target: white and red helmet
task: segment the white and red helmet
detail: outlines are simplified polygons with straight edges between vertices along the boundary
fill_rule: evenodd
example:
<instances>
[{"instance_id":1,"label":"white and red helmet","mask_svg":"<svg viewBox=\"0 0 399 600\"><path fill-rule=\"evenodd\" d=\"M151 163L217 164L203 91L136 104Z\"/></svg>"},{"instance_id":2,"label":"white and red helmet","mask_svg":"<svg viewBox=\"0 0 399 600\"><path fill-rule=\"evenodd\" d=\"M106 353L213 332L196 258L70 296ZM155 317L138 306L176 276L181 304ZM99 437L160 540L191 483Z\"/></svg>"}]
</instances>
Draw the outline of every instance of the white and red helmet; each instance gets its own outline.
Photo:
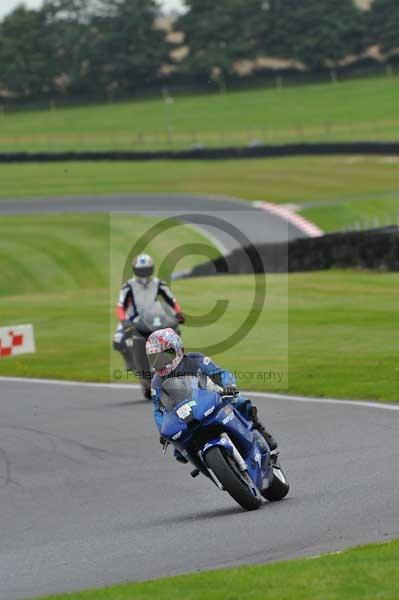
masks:
<instances>
[{"instance_id":1,"label":"white and red helmet","mask_svg":"<svg viewBox=\"0 0 399 600\"><path fill-rule=\"evenodd\" d=\"M150 365L159 375L164 376L169 374L179 365L183 358L184 352L182 341L179 335L171 328L154 331L147 340L146 345L146 351Z\"/></svg>"}]
</instances>

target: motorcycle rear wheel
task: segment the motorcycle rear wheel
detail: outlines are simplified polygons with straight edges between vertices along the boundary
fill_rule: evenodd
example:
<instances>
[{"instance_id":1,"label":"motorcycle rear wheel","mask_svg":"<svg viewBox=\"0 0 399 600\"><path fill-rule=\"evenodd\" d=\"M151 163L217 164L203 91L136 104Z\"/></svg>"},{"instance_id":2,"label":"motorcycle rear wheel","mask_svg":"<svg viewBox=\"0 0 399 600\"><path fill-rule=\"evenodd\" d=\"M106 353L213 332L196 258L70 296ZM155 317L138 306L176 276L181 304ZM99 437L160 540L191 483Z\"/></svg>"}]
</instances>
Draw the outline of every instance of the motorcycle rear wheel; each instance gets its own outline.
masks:
<instances>
[{"instance_id":1,"label":"motorcycle rear wheel","mask_svg":"<svg viewBox=\"0 0 399 600\"><path fill-rule=\"evenodd\" d=\"M246 484L228 461L219 447L212 447L206 454L206 461L209 467L213 472L224 488L237 503L245 509L249 511L258 509L262 503L261 499L253 495Z\"/></svg>"},{"instance_id":2,"label":"motorcycle rear wheel","mask_svg":"<svg viewBox=\"0 0 399 600\"><path fill-rule=\"evenodd\" d=\"M262 491L262 496L271 502L279 501L283 499L288 493L289 489L289 485L284 473L281 469L273 468L273 478L270 486L266 489Z\"/></svg>"}]
</instances>

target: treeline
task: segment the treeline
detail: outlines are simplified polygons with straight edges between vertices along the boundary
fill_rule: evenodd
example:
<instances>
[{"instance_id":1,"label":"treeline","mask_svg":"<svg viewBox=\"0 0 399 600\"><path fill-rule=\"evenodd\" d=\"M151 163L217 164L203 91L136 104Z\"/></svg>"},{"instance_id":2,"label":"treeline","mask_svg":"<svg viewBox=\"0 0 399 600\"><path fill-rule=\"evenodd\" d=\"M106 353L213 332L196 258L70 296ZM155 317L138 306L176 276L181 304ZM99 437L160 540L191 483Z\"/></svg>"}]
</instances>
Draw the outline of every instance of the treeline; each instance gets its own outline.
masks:
<instances>
[{"instance_id":1,"label":"treeline","mask_svg":"<svg viewBox=\"0 0 399 600\"><path fill-rule=\"evenodd\" d=\"M29 98L59 95L72 96L116 96L130 94L161 82L213 80L222 86L239 73L238 65L247 63L262 67L264 58L286 59L294 66L313 71L335 67L351 56L361 57L369 47L377 46L383 55L388 56L399 48L399 0L374 0L369 10L361 10L353 0L216 0L185 0L185 12L172 23L163 17L157 0L44 0L42 7L36 10L26 8L22 5L6 16L0 24L0 94Z\"/></svg>"}]
</instances>

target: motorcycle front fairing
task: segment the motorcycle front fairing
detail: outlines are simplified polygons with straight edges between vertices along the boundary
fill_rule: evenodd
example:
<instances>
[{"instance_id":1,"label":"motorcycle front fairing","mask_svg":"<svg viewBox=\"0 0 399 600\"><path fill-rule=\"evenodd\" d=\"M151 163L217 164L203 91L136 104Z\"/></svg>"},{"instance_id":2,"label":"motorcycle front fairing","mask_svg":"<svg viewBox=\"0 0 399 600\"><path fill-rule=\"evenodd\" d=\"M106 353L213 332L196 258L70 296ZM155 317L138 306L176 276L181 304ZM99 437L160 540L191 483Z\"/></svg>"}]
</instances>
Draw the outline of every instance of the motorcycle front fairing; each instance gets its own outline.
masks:
<instances>
[{"instance_id":1,"label":"motorcycle front fairing","mask_svg":"<svg viewBox=\"0 0 399 600\"><path fill-rule=\"evenodd\" d=\"M201 397L197 394L198 389L191 389L185 399L180 401L174 406L165 411L161 431L161 435L173 443L174 446L197 468L205 475L209 477L209 474L198 453L202 447L202 443L198 444L197 435L207 435L207 428L211 420L210 416L215 412L217 404L221 402L219 395L205 390L201 390Z\"/></svg>"},{"instance_id":2,"label":"motorcycle front fairing","mask_svg":"<svg viewBox=\"0 0 399 600\"><path fill-rule=\"evenodd\" d=\"M220 403L220 397L216 393L206 390L201 390L197 388L193 390L190 396L180 402L171 410L165 410L161 431L161 435L170 440L181 450L185 450L193 435L200 425L205 428L211 420L209 417L215 412L218 403Z\"/></svg>"},{"instance_id":3,"label":"motorcycle front fairing","mask_svg":"<svg viewBox=\"0 0 399 600\"><path fill-rule=\"evenodd\" d=\"M178 329L178 321L172 309L166 304L157 300L150 306L141 312L135 323L136 329L139 335L146 338L153 332L159 329L169 328Z\"/></svg>"},{"instance_id":4,"label":"motorcycle front fairing","mask_svg":"<svg viewBox=\"0 0 399 600\"><path fill-rule=\"evenodd\" d=\"M247 471L251 479L256 485L260 491L268 486L270 477L270 450L264 438L257 432L252 430L251 422L246 420L233 406L230 402L224 402L222 407L215 415L213 422L224 428L226 435L220 435L209 441L203 448L203 456L212 447L219 446L234 459L237 460L236 452L237 450L244 460Z\"/></svg>"},{"instance_id":5,"label":"motorcycle front fairing","mask_svg":"<svg viewBox=\"0 0 399 600\"><path fill-rule=\"evenodd\" d=\"M193 440L198 437L201 439L200 450L202 461L206 464L205 454L212 446L219 446L234 459L239 461L238 452L246 464L241 466L242 470L246 469L251 479L260 490L267 487L270 475L269 458L270 451L267 444L257 432L252 431L251 422L245 419L233 406L227 399L222 399L218 393L198 388L192 390L191 397L178 403L173 410L165 412L161 434L172 442L194 464L198 467L198 452L193 451Z\"/></svg>"}]
</instances>

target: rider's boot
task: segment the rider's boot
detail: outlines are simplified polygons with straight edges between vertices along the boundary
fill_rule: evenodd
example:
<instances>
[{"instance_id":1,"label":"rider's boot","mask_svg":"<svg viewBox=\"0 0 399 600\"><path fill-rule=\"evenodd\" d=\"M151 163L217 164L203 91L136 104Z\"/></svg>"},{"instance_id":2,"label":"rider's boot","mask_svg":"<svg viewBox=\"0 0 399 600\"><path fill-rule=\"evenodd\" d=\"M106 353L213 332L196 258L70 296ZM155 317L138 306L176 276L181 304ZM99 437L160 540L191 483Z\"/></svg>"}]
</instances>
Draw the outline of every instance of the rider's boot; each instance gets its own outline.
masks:
<instances>
[{"instance_id":1,"label":"rider's boot","mask_svg":"<svg viewBox=\"0 0 399 600\"><path fill-rule=\"evenodd\" d=\"M241 414L242 414L248 419L252 420L253 424L253 428L258 431L267 442L272 453L276 454L277 449L278 445L276 440L270 432L266 430L264 426L258 418L258 414L257 407L248 400L243 400L239 398L241 397L236 397L232 404L234 404Z\"/></svg>"},{"instance_id":2,"label":"rider's boot","mask_svg":"<svg viewBox=\"0 0 399 600\"><path fill-rule=\"evenodd\" d=\"M255 429L260 432L267 442L269 446L271 451L273 451L277 450L278 445L277 441L274 437L270 432L266 430L262 423L257 419L253 421L254 425L253 424L254 428Z\"/></svg>"},{"instance_id":3,"label":"rider's boot","mask_svg":"<svg viewBox=\"0 0 399 600\"><path fill-rule=\"evenodd\" d=\"M268 431L266 429L259 419L257 415L257 409L253 406L252 414L253 428L257 430L265 439L269 446L271 451L276 451L278 446L277 442L273 435Z\"/></svg>"}]
</instances>

